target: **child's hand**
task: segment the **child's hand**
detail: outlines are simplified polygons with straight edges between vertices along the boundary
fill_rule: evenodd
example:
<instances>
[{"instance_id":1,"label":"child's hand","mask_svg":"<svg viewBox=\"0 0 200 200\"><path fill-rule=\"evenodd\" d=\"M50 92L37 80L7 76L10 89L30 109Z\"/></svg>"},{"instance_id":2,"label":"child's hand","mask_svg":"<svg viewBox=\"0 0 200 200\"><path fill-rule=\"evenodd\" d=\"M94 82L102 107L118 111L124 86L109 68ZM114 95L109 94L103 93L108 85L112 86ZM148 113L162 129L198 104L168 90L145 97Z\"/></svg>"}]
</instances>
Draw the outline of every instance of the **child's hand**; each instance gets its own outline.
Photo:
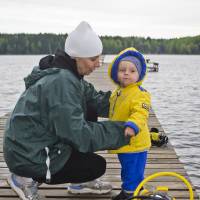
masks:
<instances>
[{"instance_id":1,"label":"child's hand","mask_svg":"<svg viewBox=\"0 0 200 200\"><path fill-rule=\"evenodd\" d=\"M128 127L126 127L125 130L125 136L127 137L128 136L133 137L131 136L135 136L135 132L132 128Z\"/></svg>"}]
</instances>

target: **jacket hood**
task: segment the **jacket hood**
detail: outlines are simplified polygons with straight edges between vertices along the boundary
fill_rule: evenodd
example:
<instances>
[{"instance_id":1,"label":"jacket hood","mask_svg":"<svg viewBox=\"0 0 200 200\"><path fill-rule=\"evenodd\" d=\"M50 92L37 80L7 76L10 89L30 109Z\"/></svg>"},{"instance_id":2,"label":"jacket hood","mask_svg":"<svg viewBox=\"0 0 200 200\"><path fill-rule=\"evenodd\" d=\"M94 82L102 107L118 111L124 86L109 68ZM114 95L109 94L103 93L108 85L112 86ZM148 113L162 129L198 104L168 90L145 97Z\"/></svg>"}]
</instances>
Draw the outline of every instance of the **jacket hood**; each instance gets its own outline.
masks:
<instances>
[{"instance_id":1,"label":"jacket hood","mask_svg":"<svg viewBox=\"0 0 200 200\"><path fill-rule=\"evenodd\" d=\"M134 48L132 47L130 47L120 52L114 59L109 66L108 70L108 74L112 81L114 81L114 83L119 85L119 82L117 78L118 66L121 60L125 57L129 56L133 56L137 58L138 58L141 63L142 68L141 73L138 80L137 85L141 85L144 78L146 74L147 68L145 60L143 55Z\"/></svg>"},{"instance_id":2,"label":"jacket hood","mask_svg":"<svg viewBox=\"0 0 200 200\"><path fill-rule=\"evenodd\" d=\"M26 77L24 78L26 90L27 89L32 85L35 84L38 80L47 75L53 74L58 72L60 70L56 68L53 68L45 70L42 70L38 67L40 66L35 66L37 67L34 67L31 73L32 74L30 74Z\"/></svg>"},{"instance_id":3,"label":"jacket hood","mask_svg":"<svg viewBox=\"0 0 200 200\"><path fill-rule=\"evenodd\" d=\"M51 55L46 56L40 60L39 65L39 66L34 67L30 75L29 75L25 78L24 78L26 89L30 87L31 85L35 84L38 80L47 75L54 74L52 73L56 73L60 70L58 69L67 69L71 71L78 79L81 79L83 77L79 75L77 69L76 61L73 59L63 51L59 50L56 51L55 56Z\"/></svg>"},{"instance_id":4,"label":"jacket hood","mask_svg":"<svg viewBox=\"0 0 200 200\"><path fill-rule=\"evenodd\" d=\"M77 69L77 65L75 59L73 59L67 54L63 51L61 50L57 50L55 54L55 56L51 55L49 55L41 59L39 63L40 69L44 70L48 68L54 68L67 69L73 72L74 75L80 79L84 76L80 76Z\"/></svg>"}]
</instances>

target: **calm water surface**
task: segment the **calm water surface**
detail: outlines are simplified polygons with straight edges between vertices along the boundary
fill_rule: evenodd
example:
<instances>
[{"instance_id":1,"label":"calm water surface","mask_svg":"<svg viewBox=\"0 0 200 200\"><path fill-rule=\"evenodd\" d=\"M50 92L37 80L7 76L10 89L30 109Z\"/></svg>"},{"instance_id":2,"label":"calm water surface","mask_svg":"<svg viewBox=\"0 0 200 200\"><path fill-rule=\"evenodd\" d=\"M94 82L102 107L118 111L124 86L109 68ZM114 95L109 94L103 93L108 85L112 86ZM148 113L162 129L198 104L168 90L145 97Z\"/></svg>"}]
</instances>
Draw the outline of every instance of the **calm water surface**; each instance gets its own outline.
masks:
<instances>
[{"instance_id":1,"label":"calm water surface","mask_svg":"<svg viewBox=\"0 0 200 200\"><path fill-rule=\"evenodd\" d=\"M167 133L170 138L171 143L175 146L176 151L184 165L194 184L200 190L200 56L170 55L147 55L146 57L160 64L160 71L157 73L149 73L144 83L144 87L150 91L152 95L153 108L166 133ZM42 55L35 56L0 56L0 117L11 110L20 94L24 89L23 79L32 69L33 65L37 64ZM110 61L114 56L106 56L104 61Z\"/></svg>"}]
</instances>

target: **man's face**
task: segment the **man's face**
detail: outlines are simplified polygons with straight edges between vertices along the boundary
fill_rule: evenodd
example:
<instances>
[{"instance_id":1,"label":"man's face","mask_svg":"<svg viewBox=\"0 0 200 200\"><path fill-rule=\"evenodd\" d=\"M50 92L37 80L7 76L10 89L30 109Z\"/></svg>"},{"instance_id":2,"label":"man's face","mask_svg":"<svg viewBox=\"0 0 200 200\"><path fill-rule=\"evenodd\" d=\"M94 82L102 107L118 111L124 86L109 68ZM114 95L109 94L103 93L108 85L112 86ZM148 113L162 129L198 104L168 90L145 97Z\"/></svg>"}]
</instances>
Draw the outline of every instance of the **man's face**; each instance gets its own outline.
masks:
<instances>
[{"instance_id":1,"label":"man's face","mask_svg":"<svg viewBox=\"0 0 200 200\"><path fill-rule=\"evenodd\" d=\"M77 65L78 73L81 75L88 75L94 71L94 70L100 66L99 60L100 56L94 56L96 57L86 58L75 58Z\"/></svg>"}]
</instances>

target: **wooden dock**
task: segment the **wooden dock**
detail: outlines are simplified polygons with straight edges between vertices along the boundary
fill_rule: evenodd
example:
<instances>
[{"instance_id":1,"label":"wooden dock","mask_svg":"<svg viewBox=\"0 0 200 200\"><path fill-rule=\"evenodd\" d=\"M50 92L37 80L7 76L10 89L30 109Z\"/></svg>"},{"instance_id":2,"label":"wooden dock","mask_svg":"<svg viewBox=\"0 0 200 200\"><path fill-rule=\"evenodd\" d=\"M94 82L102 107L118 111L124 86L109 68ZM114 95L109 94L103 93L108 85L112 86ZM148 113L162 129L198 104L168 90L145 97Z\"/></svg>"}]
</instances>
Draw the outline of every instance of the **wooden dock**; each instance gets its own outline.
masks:
<instances>
[{"instance_id":1,"label":"wooden dock","mask_svg":"<svg viewBox=\"0 0 200 200\"><path fill-rule=\"evenodd\" d=\"M117 159L116 155L109 154L105 151L97 152L102 155L106 158L107 162L107 169L105 174L100 180L111 182L114 188L111 194L103 195L72 195L68 193L66 188L67 184L51 186L44 184L40 185L39 192L43 197L42 199L57 200L55 199L76 200L91 200L95 199L102 200L109 200L112 196L120 191L120 165ZM180 162L178 157L172 145L170 143L165 147L152 147L148 154L147 168L146 166L145 176L151 175L156 172L160 172L167 171L176 172L182 175L190 181L183 164ZM3 145L3 138L5 123L8 115L0 118L0 200L17 200L19 199L15 192L11 190L6 181L6 178L9 173L9 171L4 161L2 143ZM159 177L149 183L150 185L155 186L159 185L163 186L168 186L170 189L169 194L179 200L189 200L189 194L185 185L181 181L174 177ZM105 72L104 68L100 68L86 79L91 81L95 85L97 89L106 90L115 88L114 87L108 78ZM159 128L160 132L164 133L164 131L156 116L153 111L150 115L149 124L149 128L154 127ZM199 199L194 186L193 187L195 196L195 200Z\"/></svg>"}]
</instances>

